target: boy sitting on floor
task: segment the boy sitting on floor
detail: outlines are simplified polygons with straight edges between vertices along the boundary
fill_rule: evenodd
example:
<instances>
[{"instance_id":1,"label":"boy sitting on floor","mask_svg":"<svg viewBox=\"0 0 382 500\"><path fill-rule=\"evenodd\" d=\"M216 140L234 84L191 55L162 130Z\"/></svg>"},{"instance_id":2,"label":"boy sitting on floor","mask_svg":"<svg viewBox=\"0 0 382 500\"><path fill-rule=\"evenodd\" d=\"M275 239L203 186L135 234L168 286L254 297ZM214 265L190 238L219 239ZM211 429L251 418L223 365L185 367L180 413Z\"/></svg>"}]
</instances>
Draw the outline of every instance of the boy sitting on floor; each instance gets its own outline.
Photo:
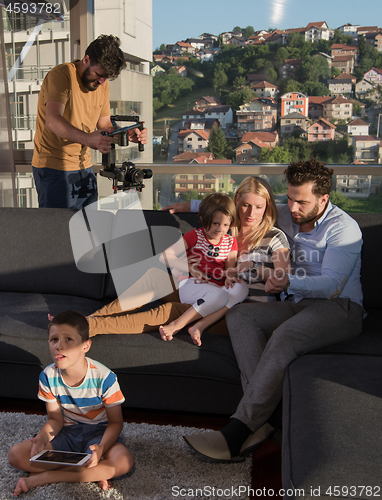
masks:
<instances>
[{"instance_id":1,"label":"boy sitting on floor","mask_svg":"<svg viewBox=\"0 0 382 500\"><path fill-rule=\"evenodd\" d=\"M10 464L16 468L30 473L29 477L19 479L14 492L14 497L33 487L58 482L90 482L97 481L104 490L109 488L109 479L123 475L132 469L134 462L133 457L119 437L123 426L121 406L124 399L115 374L103 365L84 356L90 350L89 327L86 317L80 313L72 311L66 311L55 316L48 325L49 347L54 363L50 365L40 374L38 398L46 402L48 419L38 434L33 438L15 445L9 450L8 459ZM91 453L91 458L81 467L49 465L41 466L28 460L43 449Z\"/></svg>"}]
</instances>

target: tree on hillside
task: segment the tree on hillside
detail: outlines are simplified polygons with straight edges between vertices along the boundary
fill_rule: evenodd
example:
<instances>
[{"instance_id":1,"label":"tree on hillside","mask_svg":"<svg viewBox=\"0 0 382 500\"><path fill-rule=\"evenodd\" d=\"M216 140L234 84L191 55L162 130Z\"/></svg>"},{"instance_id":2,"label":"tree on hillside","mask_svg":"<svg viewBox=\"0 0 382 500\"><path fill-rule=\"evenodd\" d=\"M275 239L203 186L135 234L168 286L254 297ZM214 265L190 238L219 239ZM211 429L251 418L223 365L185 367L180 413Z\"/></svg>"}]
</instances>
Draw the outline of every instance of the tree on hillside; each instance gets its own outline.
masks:
<instances>
[{"instance_id":1,"label":"tree on hillside","mask_svg":"<svg viewBox=\"0 0 382 500\"><path fill-rule=\"evenodd\" d=\"M254 34L254 30L253 26L247 26L242 32L245 38L248 38Z\"/></svg>"},{"instance_id":2,"label":"tree on hillside","mask_svg":"<svg viewBox=\"0 0 382 500\"><path fill-rule=\"evenodd\" d=\"M214 71L212 83L214 88L215 92L219 89L220 90L227 84L228 78L225 72L220 68L219 68Z\"/></svg>"},{"instance_id":3,"label":"tree on hillside","mask_svg":"<svg viewBox=\"0 0 382 500\"><path fill-rule=\"evenodd\" d=\"M214 126L211 130L207 147L207 151L212 153L216 159L225 159L226 157L227 143L223 131L219 126L217 129Z\"/></svg>"},{"instance_id":4,"label":"tree on hillside","mask_svg":"<svg viewBox=\"0 0 382 500\"><path fill-rule=\"evenodd\" d=\"M276 146L272 148L263 148L261 149L259 161L265 163L290 163L291 159L290 153L287 149L282 146Z\"/></svg>"},{"instance_id":5,"label":"tree on hillside","mask_svg":"<svg viewBox=\"0 0 382 500\"><path fill-rule=\"evenodd\" d=\"M236 91L228 95L225 99L225 103L232 105L233 111L237 111L242 104L248 103L252 101L256 96L255 92L248 87L244 87L244 88Z\"/></svg>"}]
</instances>

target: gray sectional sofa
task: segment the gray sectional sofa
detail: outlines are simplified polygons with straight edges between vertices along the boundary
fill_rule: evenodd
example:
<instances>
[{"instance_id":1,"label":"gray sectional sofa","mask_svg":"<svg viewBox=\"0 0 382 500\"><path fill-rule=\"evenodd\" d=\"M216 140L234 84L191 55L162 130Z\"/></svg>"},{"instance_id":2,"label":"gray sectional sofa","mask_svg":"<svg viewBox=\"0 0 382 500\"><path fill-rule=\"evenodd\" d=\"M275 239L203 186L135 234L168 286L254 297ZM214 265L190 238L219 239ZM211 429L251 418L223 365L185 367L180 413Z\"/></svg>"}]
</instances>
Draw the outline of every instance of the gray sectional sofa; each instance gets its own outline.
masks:
<instances>
[{"instance_id":1,"label":"gray sectional sofa","mask_svg":"<svg viewBox=\"0 0 382 500\"><path fill-rule=\"evenodd\" d=\"M352 341L336 344L301 357L291 364L286 375L283 403L283 485L291 498L294 489L303 489L306 497L313 496L330 496L330 486L379 486L382 467L381 451L382 445L382 322L381 301L382 269L380 258L382 243L382 215L354 214L361 227L364 237L362 278L367 312L363 334ZM102 242L118 240L120 246L134 238L135 243L140 241L138 234L112 239L116 218L126 216L107 212L100 214L104 235L94 235L99 243L82 259L77 259L80 269L87 271L87 260L91 254L99 272L83 272L77 268L73 253L69 228L74 212L63 209L38 209L0 208L0 397L36 398L38 376L42 368L51 362L47 341L47 316L71 308L88 314L114 298L116 293L110 275L109 251ZM228 415L234 411L242 395L239 372L229 338L222 329L221 333L205 333L200 349L193 344L187 332L180 332L172 342L163 343L158 332L135 335L101 335L94 338L89 356L102 362L117 373L128 407ZM169 226L183 233L198 225L197 214L170 214L165 212L143 211L147 226L159 229ZM369 492L360 488L353 494L331 496L370 498ZM142 244L146 258L152 251ZM87 228L92 237L92 220Z\"/></svg>"}]
</instances>

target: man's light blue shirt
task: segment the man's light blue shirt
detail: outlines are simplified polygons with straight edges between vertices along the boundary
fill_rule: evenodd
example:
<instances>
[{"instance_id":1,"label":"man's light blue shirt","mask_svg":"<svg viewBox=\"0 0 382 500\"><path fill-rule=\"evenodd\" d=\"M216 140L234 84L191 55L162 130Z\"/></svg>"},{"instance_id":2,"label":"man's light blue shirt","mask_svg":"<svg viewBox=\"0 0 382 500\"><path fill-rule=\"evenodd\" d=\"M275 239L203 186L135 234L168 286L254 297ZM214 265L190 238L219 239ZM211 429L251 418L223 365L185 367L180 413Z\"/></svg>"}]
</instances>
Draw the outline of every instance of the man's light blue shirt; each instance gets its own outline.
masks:
<instances>
[{"instance_id":1,"label":"man's light blue shirt","mask_svg":"<svg viewBox=\"0 0 382 500\"><path fill-rule=\"evenodd\" d=\"M362 306L363 296L360 278L361 262L362 234L357 222L342 210L329 202L324 213L315 223L314 229L309 233L299 232L300 226L293 221L288 205L278 205L278 226L287 236L291 250L293 273L289 276L290 282L288 293L293 294L296 302L304 298L316 298L329 299L338 297L348 298Z\"/></svg>"},{"instance_id":2,"label":"man's light blue shirt","mask_svg":"<svg viewBox=\"0 0 382 500\"><path fill-rule=\"evenodd\" d=\"M292 265L292 273L289 277L290 283L287 294L293 294L295 302L305 298L314 298L329 299L338 297L347 298L361 305L363 301L363 296L360 278L361 264L362 233L356 221L345 212L329 202L320 219L316 221L314 229L310 233L299 232L300 226L294 223L288 205L277 205L278 213L278 226L286 235L290 244ZM200 200L191 200L191 211L198 211Z\"/></svg>"}]
</instances>

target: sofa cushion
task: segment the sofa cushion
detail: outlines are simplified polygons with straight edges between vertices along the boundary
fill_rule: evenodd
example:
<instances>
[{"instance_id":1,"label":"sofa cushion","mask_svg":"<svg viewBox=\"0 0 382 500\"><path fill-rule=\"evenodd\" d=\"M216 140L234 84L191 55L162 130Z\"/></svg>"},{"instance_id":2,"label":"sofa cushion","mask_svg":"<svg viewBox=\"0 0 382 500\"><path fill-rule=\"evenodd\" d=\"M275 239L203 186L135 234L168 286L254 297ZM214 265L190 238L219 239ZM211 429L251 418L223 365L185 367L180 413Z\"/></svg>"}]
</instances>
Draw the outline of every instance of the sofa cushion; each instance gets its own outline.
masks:
<instances>
[{"instance_id":1,"label":"sofa cushion","mask_svg":"<svg viewBox=\"0 0 382 500\"><path fill-rule=\"evenodd\" d=\"M350 214L358 223L362 231L364 244L362 250L361 278L364 296L364 306L367 312L371 308L381 308L381 298L380 283L382 283L382 267L380 264L380 250L382 247L382 214Z\"/></svg>"},{"instance_id":2,"label":"sofa cushion","mask_svg":"<svg viewBox=\"0 0 382 500\"><path fill-rule=\"evenodd\" d=\"M284 489L304 490L306 496L299 494L293 498L312 498L345 497L368 498L381 495L381 467L380 452L382 445L382 421L380 417L382 410L382 355L309 354L295 360L289 367L285 379L283 399L283 441L282 456ZM332 490L336 485L340 487L339 493ZM356 486L356 491L350 491L350 486ZM367 485L370 489L360 488Z\"/></svg>"},{"instance_id":3,"label":"sofa cushion","mask_svg":"<svg viewBox=\"0 0 382 500\"><path fill-rule=\"evenodd\" d=\"M102 298L106 274L96 273L85 273L78 270L73 255L69 231L69 222L76 212L68 209L42 209L0 208L0 225L2 233L0 240L0 258L1 262L0 277L0 291L57 294L62 294L93 298ZM104 218L106 227L112 214L100 214Z\"/></svg>"}]
</instances>

